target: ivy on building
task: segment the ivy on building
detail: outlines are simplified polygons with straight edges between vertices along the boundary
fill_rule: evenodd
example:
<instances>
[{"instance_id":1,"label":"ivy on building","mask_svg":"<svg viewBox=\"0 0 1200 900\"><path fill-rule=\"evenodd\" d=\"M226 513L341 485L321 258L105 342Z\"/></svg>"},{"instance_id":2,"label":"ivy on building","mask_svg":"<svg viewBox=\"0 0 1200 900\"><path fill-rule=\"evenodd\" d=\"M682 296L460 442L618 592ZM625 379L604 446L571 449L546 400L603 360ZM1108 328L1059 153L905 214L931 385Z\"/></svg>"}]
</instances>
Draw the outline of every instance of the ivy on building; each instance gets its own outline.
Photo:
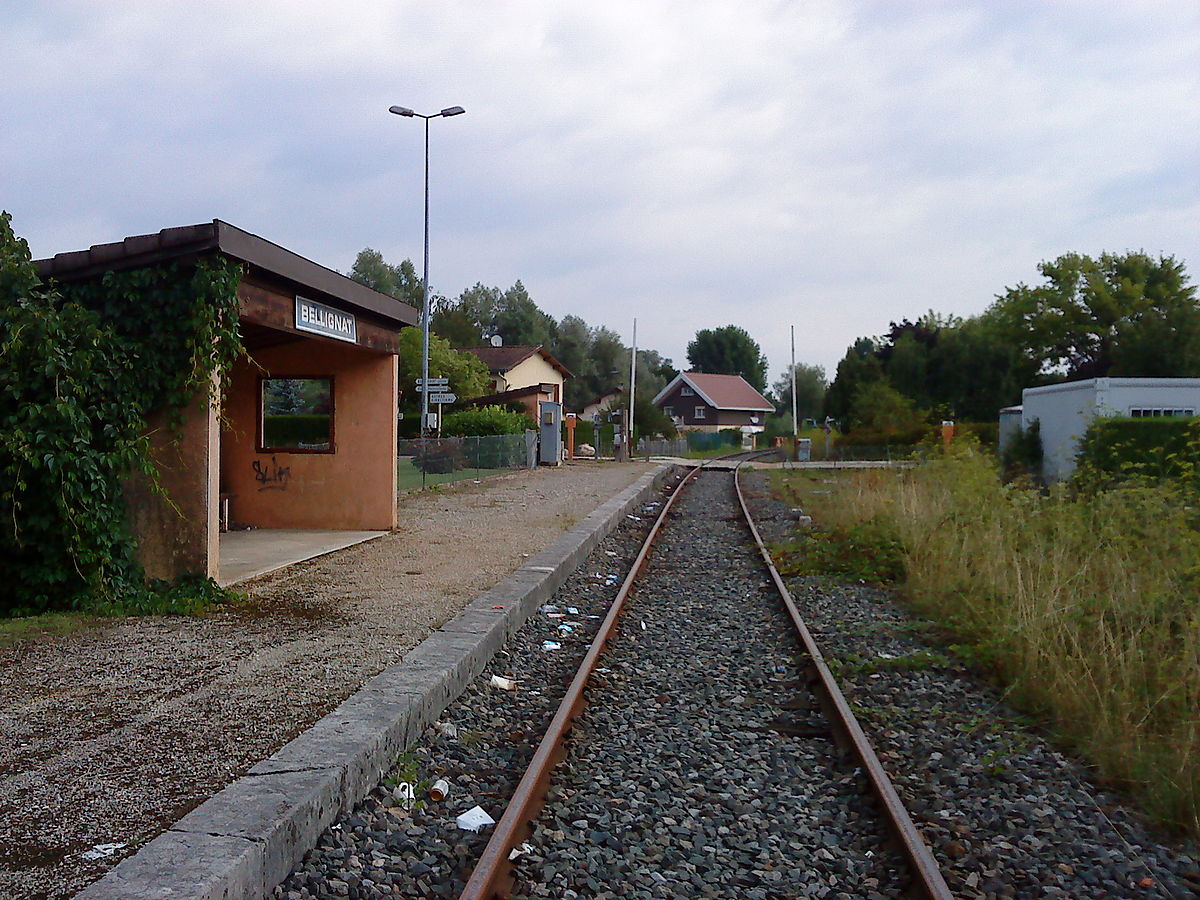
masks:
<instances>
[{"instance_id":1,"label":"ivy on building","mask_svg":"<svg viewBox=\"0 0 1200 900\"><path fill-rule=\"evenodd\" d=\"M212 392L244 351L238 330L236 290L242 274L240 265L222 257L160 264L66 284L42 282L32 262L28 244L13 233L10 214L0 212L0 615L24 615L57 608L95 612L144 611L177 607L216 589L203 579L184 590L147 585L136 559L136 544L126 523L123 488L128 479L139 475L158 485L150 454L150 417L176 430L199 392Z\"/></svg>"}]
</instances>

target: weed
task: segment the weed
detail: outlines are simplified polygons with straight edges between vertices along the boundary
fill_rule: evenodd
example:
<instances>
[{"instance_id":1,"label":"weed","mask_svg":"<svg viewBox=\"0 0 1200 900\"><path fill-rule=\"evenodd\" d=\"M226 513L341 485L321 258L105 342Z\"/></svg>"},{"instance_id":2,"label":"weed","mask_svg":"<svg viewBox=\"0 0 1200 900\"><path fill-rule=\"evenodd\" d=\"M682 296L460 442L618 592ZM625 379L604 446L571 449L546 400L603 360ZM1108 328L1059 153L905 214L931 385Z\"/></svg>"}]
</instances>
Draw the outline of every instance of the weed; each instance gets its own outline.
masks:
<instances>
[{"instance_id":1,"label":"weed","mask_svg":"<svg viewBox=\"0 0 1200 900\"><path fill-rule=\"evenodd\" d=\"M954 656L1005 686L1005 696L1022 710L1044 718L1054 734L1082 754L1108 783L1124 787L1158 822L1200 834L1200 535L1194 491L1186 484L1132 482L1084 492L1058 487L1045 491L1001 484L994 459L970 447L903 472L875 470L841 476L830 495L807 493L803 503L827 537L793 540L780 550L785 572L808 573L827 563L843 577L883 581L903 574L905 595L918 612L952 634ZM785 502L791 502L812 483L788 478L779 485ZM881 556L882 573L872 568Z\"/></svg>"},{"instance_id":2,"label":"weed","mask_svg":"<svg viewBox=\"0 0 1200 900\"><path fill-rule=\"evenodd\" d=\"M45 613L40 615L8 619L0 619L0 647L5 647L26 641L50 638L85 631L100 625L105 621L101 618L75 613Z\"/></svg>"},{"instance_id":3,"label":"weed","mask_svg":"<svg viewBox=\"0 0 1200 900\"><path fill-rule=\"evenodd\" d=\"M839 581L857 582L883 586L897 583L904 578L904 546L883 520L873 519L844 530L811 530L772 550L777 566L784 575L815 575L829 577Z\"/></svg>"},{"instance_id":4,"label":"weed","mask_svg":"<svg viewBox=\"0 0 1200 900\"><path fill-rule=\"evenodd\" d=\"M390 774L383 779L383 783L389 787L394 788L407 784L411 789L413 800L410 808L414 811L418 811L424 808L426 804L424 799L418 799L423 797L433 780L426 777L422 779L420 763L415 754L410 750L406 750L397 755Z\"/></svg>"}]
</instances>

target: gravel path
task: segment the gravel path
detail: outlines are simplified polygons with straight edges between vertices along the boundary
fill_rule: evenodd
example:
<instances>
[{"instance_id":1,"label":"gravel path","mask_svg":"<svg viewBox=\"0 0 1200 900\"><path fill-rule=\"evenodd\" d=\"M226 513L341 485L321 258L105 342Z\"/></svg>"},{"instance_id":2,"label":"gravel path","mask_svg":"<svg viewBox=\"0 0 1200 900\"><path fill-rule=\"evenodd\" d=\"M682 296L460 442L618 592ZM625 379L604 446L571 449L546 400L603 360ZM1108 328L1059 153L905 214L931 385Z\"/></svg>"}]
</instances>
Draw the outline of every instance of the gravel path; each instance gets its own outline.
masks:
<instances>
[{"instance_id":1,"label":"gravel path","mask_svg":"<svg viewBox=\"0 0 1200 900\"><path fill-rule=\"evenodd\" d=\"M153 617L102 623L70 635L31 639L0 650L0 898L65 898L97 878L134 849L288 741L540 549L645 472L648 465L596 463L530 471L402 497L398 532L239 586L253 599L246 608L197 618ZM87 856L97 845L124 845L95 860Z\"/></svg>"},{"instance_id":2,"label":"gravel path","mask_svg":"<svg viewBox=\"0 0 1200 900\"><path fill-rule=\"evenodd\" d=\"M706 474L682 501L686 517L669 526L653 556L648 581L639 589L606 656L590 704L577 723L571 754L519 869L528 897L732 897L771 900L800 897L897 897L896 860L881 845L877 821L860 779L837 755L822 717L800 681L795 641L786 632L786 620L736 518L728 474ZM447 712L363 805L329 830L275 896L284 900L308 898L456 897L488 836L458 829L455 818L478 804L498 820L598 623L630 565L653 509L613 535ZM402 776L416 780L424 807L409 813L395 793ZM448 779L452 794L442 803L428 802L424 788L438 777ZM493 674L519 681L515 693L491 687ZM546 640L563 646L544 650Z\"/></svg>"},{"instance_id":3,"label":"gravel path","mask_svg":"<svg viewBox=\"0 0 1200 900\"><path fill-rule=\"evenodd\" d=\"M1085 769L1056 750L1006 706L997 690L972 677L951 655L920 640L921 626L882 590L835 584L819 578L794 578L788 582L801 611L919 828L941 863L949 886L962 899L1011 897L1108 898L1200 898L1200 871L1196 848L1160 842L1136 814L1090 783ZM795 514L770 496L764 476L751 473L745 480L749 503L766 541L787 535Z\"/></svg>"}]
</instances>

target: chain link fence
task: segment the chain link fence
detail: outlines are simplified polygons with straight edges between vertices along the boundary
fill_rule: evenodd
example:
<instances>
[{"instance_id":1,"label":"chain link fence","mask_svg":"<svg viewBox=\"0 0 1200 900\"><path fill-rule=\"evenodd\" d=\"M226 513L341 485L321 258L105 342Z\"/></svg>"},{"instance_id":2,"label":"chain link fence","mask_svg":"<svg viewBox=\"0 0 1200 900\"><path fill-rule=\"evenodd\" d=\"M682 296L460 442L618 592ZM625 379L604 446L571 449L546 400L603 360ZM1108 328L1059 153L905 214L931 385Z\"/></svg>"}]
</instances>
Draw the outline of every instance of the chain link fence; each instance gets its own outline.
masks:
<instances>
[{"instance_id":1,"label":"chain link fence","mask_svg":"<svg viewBox=\"0 0 1200 900\"><path fill-rule=\"evenodd\" d=\"M687 456L689 449L687 438L682 437L671 439L647 439L643 438L638 441L637 455L642 457L653 456L683 457Z\"/></svg>"},{"instance_id":2,"label":"chain link fence","mask_svg":"<svg viewBox=\"0 0 1200 900\"><path fill-rule=\"evenodd\" d=\"M398 488L402 491L420 488L424 484L440 484L466 480L476 480L505 471L537 467L537 432L529 430L521 434L452 437L422 439L402 439L398 441Z\"/></svg>"}]
</instances>

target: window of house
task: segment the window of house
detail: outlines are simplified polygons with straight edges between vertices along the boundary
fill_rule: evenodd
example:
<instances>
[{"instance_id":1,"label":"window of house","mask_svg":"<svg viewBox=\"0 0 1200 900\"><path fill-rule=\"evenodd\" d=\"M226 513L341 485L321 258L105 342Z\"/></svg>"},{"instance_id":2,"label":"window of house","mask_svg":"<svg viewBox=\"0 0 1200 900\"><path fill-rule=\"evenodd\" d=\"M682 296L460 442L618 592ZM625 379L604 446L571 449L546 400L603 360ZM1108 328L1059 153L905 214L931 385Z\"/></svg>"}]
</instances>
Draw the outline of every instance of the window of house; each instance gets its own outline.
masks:
<instances>
[{"instance_id":1,"label":"window of house","mask_svg":"<svg viewBox=\"0 0 1200 900\"><path fill-rule=\"evenodd\" d=\"M334 453L334 422L333 377L260 378L260 391L259 452L299 452Z\"/></svg>"},{"instance_id":2,"label":"window of house","mask_svg":"<svg viewBox=\"0 0 1200 900\"><path fill-rule=\"evenodd\" d=\"M662 407L662 410L665 416L672 419L674 415L673 408L669 406Z\"/></svg>"},{"instance_id":3,"label":"window of house","mask_svg":"<svg viewBox=\"0 0 1200 900\"><path fill-rule=\"evenodd\" d=\"M1188 408L1130 408L1130 417L1162 417L1195 416L1195 410Z\"/></svg>"},{"instance_id":4,"label":"window of house","mask_svg":"<svg viewBox=\"0 0 1200 900\"><path fill-rule=\"evenodd\" d=\"M693 389L686 385L682 385L680 392L681 396L694 396L694 393Z\"/></svg>"},{"instance_id":5,"label":"window of house","mask_svg":"<svg viewBox=\"0 0 1200 900\"><path fill-rule=\"evenodd\" d=\"M696 406L694 412L694 419L706 419L706 407L702 406Z\"/></svg>"}]
</instances>

